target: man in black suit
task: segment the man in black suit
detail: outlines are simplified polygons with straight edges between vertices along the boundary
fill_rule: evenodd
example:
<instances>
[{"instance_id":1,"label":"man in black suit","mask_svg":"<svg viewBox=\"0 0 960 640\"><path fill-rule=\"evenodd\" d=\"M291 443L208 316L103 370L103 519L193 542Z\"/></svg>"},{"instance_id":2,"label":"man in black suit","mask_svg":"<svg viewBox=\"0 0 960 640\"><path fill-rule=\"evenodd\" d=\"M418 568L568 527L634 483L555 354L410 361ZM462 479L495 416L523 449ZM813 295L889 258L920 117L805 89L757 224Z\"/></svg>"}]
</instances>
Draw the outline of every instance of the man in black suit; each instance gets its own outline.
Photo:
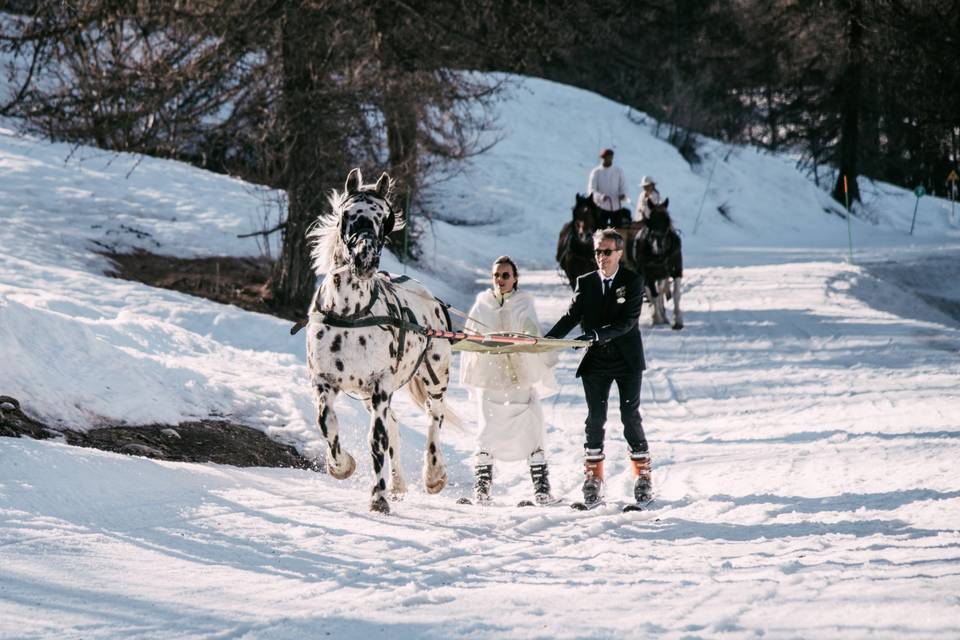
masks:
<instances>
[{"instance_id":1,"label":"man in black suit","mask_svg":"<svg viewBox=\"0 0 960 640\"><path fill-rule=\"evenodd\" d=\"M586 422L584 502L588 507L600 502L603 496L603 447L608 398L612 384L617 383L620 400L620 414L635 476L634 494L638 502L649 500L652 494L651 469L648 447L639 410L640 387L645 363L641 336L638 325L643 299L643 277L620 265L624 243L623 237L613 229L603 229L594 235L595 256L599 269L578 277L572 301L566 313L547 333L546 337L563 338L579 322L584 333L576 339L590 344L576 374L582 380L588 409Z\"/></svg>"}]
</instances>

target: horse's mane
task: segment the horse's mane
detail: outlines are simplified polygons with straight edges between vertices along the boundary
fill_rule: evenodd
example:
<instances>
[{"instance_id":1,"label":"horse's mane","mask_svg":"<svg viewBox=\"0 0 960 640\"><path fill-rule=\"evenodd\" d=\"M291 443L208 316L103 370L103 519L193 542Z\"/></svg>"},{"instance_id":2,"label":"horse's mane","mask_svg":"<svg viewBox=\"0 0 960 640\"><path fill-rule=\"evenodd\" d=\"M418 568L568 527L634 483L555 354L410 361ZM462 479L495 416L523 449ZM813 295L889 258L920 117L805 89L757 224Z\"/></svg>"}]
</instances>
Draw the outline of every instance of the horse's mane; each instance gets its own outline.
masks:
<instances>
[{"instance_id":1,"label":"horse's mane","mask_svg":"<svg viewBox=\"0 0 960 640\"><path fill-rule=\"evenodd\" d=\"M307 230L306 237L312 245L311 254L311 262L315 273L319 276L325 275L346 262L345 256L339 253L342 246L339 233L339 224L344 207L349 199L358 193L370 193L376 195L375 185L363 185L359 190L354 192L331 190L328 197L329 210L321 212ZM389 203L394 191L395 181L390 179L388 191L385 200ZM395 221L395 229L402 228L401 219ZM396 212L399 218L401 212Z\"/></svg>"}]
</instances>

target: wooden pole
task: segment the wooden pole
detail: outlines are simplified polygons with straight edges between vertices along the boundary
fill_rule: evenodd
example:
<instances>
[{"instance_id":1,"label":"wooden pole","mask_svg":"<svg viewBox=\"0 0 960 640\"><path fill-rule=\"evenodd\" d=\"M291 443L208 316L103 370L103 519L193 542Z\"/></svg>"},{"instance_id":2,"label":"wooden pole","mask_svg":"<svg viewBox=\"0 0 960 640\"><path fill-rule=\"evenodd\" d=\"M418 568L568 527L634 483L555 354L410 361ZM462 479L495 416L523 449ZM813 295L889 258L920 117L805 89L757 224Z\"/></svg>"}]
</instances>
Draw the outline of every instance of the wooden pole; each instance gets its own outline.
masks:
<instances>
[{"instance_id":1,"label":"wooden pole","mask_svg":"<svg viewBox=\"0 0 960 640\"><path fill-rule=\"evenodd\" d=\"M844 174L843 179L844 192L846 204L846 214L848 230L848 255L849 263L853 264L852 243L852 228L848 186L847 176Z\"/></svg>"}]
</instances>

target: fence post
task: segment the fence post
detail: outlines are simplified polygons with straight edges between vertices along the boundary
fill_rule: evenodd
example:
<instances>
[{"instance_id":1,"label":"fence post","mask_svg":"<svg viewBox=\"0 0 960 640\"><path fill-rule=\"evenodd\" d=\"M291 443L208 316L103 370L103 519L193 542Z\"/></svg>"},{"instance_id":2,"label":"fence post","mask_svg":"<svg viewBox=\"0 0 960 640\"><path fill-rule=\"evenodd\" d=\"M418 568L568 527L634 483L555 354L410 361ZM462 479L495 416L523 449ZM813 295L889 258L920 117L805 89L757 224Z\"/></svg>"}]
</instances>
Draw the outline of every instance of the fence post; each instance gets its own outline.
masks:
<instances>
[{"instance_id":1,"label":"fence post","mask_svg":"<svg viewBox=\"0 0 960 640\"><path fill-rule=\"evenodd\" d=\"M716 167L719 160L719 155L718 155L712 167L709 175L707 184L705 187L701 202L698 209L698 213L696 218L694 227L691 234L696 234L699 224L705 199Z\"/></svg>"},{"instance_id":2,"label":"fence post","mask_svg":"<svg viewBox=\"0 0 960 640\"><path fill-rule=\"evenodd\" d=\"M846 215L848 230L848 259L850 264L853 264L852 243L852 228L851 217L852 213L850 209L848 186L848 180L846 175L843 175L843 182L846 207Z\"/></svg>"}]
</instances>

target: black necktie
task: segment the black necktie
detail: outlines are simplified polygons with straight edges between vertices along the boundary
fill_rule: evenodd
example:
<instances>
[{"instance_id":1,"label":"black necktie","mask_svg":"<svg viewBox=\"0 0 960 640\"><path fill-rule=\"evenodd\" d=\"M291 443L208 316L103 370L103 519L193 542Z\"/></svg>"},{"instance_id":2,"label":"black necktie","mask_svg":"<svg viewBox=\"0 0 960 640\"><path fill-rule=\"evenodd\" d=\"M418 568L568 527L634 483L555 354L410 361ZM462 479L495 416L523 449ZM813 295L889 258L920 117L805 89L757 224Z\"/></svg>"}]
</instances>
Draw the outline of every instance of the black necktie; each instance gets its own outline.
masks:
<instances>
[{"instance_id":1,"label":"black necktie","mask_svg":"<svg viewBox=\"0 0 960 640\"><path fill-rule=\"evenodd\" d=\"M603 282L603 293L605 297L609 292L612 280L613 279L604 279Z\"/></svg>"}]
</instances>

